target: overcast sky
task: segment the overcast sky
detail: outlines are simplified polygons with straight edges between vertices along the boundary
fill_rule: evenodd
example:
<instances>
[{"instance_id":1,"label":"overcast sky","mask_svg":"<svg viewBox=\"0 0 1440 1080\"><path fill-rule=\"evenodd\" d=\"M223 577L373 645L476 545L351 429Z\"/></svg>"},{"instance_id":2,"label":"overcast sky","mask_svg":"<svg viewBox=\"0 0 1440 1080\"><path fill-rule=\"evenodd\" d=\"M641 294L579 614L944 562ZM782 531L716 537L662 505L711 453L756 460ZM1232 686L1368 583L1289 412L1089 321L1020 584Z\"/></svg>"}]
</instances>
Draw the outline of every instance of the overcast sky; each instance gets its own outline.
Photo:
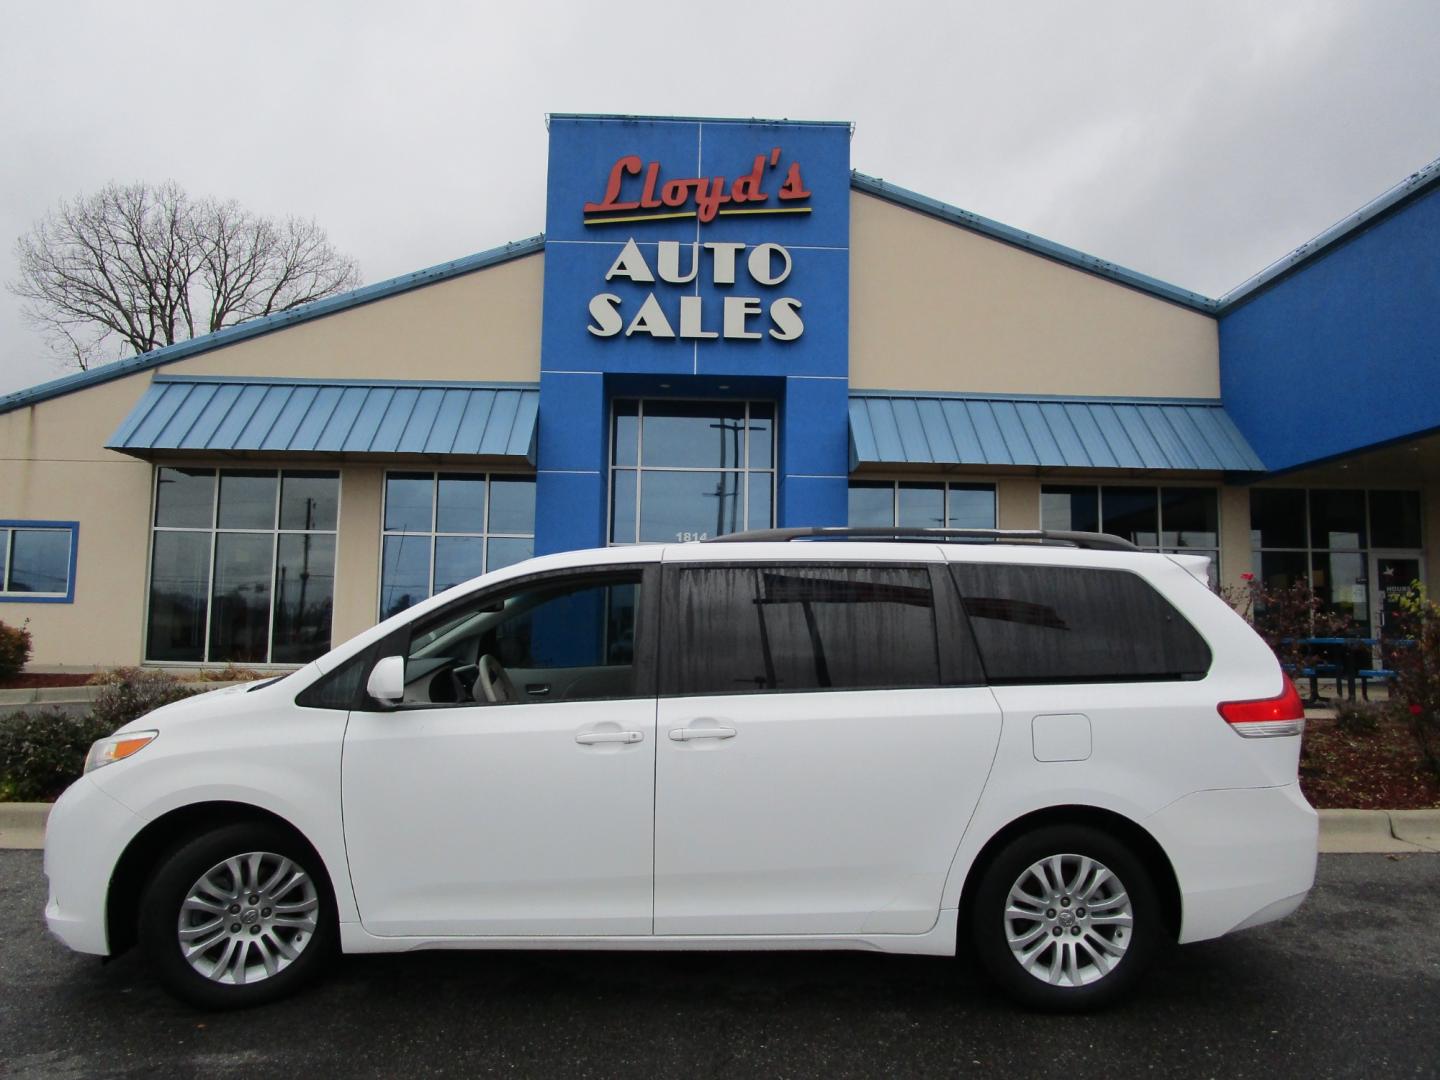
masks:
<instances>
[{"instance_id":1,"label":"overcast sky","mask_svg":"<svg viewBox=\"0 0 1440 1080\"><path fill-rule=\"evenodd\" d=\"M192 194L232 198L265 214L314 216L373 282L542 231L548 111L782 117L854 121L852 165L870 174L1207 295L1222 294L1440 154L1440 4L1433 0L1019 3L785 2L694 4L268 2L235 4L6 0L0 67L0 281L14 281L13 241L61 198L91 192L108 181L177 181ZM0 292L0 393L64 374L9 292Z\"/></svg>"}]
</instances>

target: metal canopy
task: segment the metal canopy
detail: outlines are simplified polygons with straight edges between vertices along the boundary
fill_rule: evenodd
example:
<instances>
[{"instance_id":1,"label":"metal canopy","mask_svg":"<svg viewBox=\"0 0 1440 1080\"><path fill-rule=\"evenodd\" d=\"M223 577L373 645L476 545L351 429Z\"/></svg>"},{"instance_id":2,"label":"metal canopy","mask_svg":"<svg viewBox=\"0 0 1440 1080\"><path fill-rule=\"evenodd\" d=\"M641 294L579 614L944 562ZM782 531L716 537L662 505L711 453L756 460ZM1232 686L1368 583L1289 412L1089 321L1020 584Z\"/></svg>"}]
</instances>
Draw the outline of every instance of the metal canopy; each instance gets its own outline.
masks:
<instances>
[{"instance_id":1,"label":"metal canopy","mask_svg":"<svg viewBox=\"0 0 1440 1080\"><path fill-rule=\"evenodd\" d=\"M255 453L456 455L519 458L534 462L539 393L536 387L441 383L161 377L155 382L106 444L108 448L146 458L157 453Z\"/></svg>"},{"instance_id":2,"label":"metal canopy","mask_svg":"<svg viewBox=\"0 0 1440 1080\"><path fill-rule=\"evenodd\" d=\"M1150 399L1116 399L958 395L935 396L870 393L850 396L851 470L862 464L935 464L1225 472L1261 472L1264 466L1217 401Z\"/></svg>"}]
</instances>

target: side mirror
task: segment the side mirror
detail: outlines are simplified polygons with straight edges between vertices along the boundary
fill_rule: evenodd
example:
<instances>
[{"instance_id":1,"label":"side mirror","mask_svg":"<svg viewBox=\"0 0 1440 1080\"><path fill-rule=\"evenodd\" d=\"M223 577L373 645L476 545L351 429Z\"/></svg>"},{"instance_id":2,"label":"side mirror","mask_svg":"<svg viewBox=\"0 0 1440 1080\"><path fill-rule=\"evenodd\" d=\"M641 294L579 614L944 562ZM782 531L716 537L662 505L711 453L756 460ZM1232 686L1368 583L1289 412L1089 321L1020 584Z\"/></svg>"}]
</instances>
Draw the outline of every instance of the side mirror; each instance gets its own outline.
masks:
<instances>
[{"instance_id":1,"label":"side mirror","mask_svg":"<svg viewBox=\"0 0 1440 1080\"><path fill-rule=\"evenodd\" d=\"M373 668L366 685L367 693L376 700L387 706L394 706L403 702L405 685L405 658L397 654L380 659Z\"/></svg>"}]
</instances>

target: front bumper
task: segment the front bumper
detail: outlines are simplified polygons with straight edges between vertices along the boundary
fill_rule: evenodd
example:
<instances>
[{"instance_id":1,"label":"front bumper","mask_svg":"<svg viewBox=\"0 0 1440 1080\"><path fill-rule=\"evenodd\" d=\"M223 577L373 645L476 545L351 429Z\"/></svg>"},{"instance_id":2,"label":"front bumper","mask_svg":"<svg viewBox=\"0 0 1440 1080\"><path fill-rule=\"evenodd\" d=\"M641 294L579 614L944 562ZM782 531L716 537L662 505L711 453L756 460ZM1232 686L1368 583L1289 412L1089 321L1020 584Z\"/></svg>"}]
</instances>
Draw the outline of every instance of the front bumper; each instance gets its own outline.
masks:
<instances>
[{"instance_id":1,"label":"front bumper","mask_svg":"<svg viewBox=\"0 0 1440 1080\"><path fill-rule=\"evenodd\" d=\"M1180 887L1182 906L1180 942L1201 941L1284 917L1297 909L1314 883L1318 840L1318 816L1295 784L1277 787L1198 791L1162 809L1144 823L1169 856Z\"/></svg>"},{"instance_id":2,"label":"front bumper","mask_svg":"<svg viewBox=\"0 0 1440 1080\"><path fill-rule=\"evenodd\" d=\"M55 804L47 821L44 862L49 892L45 915L49 930L71 949L85 953L108 955L106 908L108 888L116 865L127 845L144 824L144 820L100 790L89 777L83 777L69 787Z\"/></svg>"}]
</instances>

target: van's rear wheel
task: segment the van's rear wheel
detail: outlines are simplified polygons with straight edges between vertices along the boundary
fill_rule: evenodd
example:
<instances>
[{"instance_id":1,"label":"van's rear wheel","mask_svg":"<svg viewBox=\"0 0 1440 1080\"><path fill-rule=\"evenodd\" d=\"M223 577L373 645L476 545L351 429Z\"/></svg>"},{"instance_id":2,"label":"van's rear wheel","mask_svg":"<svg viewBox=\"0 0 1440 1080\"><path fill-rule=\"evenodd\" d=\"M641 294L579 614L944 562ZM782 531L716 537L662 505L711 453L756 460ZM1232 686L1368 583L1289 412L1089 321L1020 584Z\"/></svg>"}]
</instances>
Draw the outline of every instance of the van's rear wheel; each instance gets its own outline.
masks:
<instances>
[{"instance_id":1,"label":"van's rear wheel","mask_svg":"<svg viewBox=\"0 0 1440 1080\"><path fill-rule=\"evenodd\" d=\"M1130 990L1153 958L1165 932L1153 882L1141 861L1127 848L1106 833L1084 826L1049 826L1021 836L1010 842L987 867L974 898L972 931L978 956L990 975L1013 997L1033 1007L1056 1009L1096 1008L1110 1003Z\"/></svg>"},{"instance_id":2,"label":"van's rear wheel","mask_svg":"<svg viewBox=\"0 0 1440 1080\"><path fill-rule=\"evenodd\" d=\"M139 928L141 944L165 987L179 998L204 1008L230 1008L259 1004L288 994L315 974L336 946L336 930L333 900L323 868L314 853L282 829L260 824L235 824L206 833L181 846L162 862L145 891Z\"/></svg>"}]
</instances>

